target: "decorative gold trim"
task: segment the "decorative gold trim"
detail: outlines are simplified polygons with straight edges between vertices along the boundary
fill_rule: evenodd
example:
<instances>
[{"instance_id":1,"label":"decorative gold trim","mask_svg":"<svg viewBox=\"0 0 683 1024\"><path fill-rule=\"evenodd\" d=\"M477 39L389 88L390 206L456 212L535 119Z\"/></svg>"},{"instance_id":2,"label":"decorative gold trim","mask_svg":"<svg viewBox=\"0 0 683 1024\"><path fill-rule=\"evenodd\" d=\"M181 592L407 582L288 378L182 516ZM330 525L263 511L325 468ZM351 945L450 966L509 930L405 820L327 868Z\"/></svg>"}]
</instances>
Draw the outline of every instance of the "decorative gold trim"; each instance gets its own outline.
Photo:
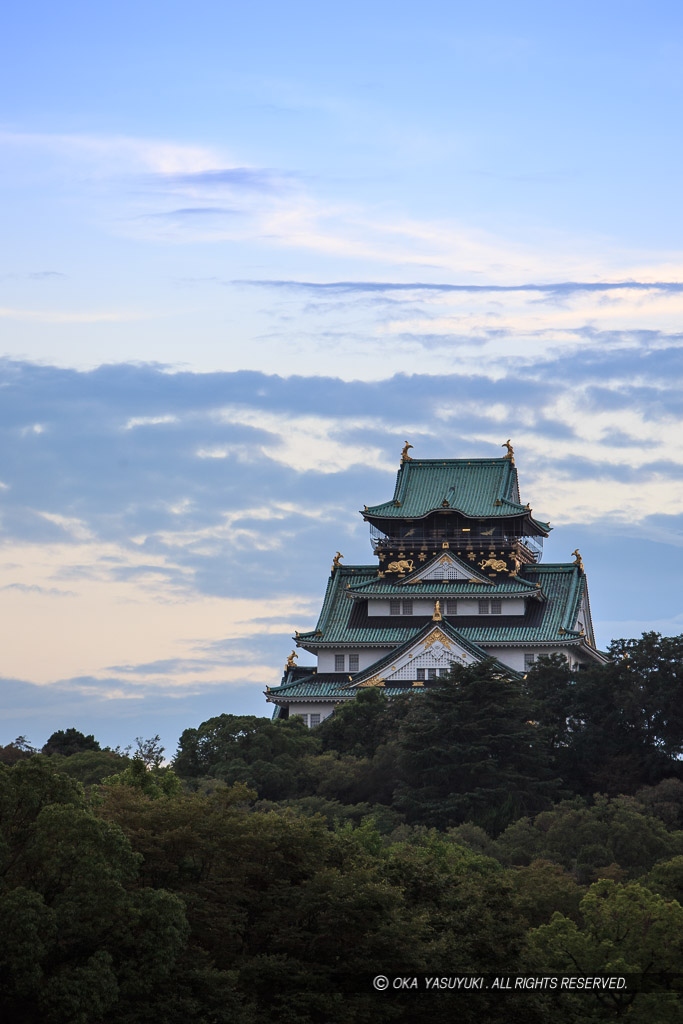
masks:
<instances>
[{"instance_id":1,"label":"decorative gold trim","mask_svg":"<svg viewBox=\"0 0 683 1024\"><path fill-rule=\"evenodd\" d=\"M448 637L444 634L442 630L438 628L434 628L430 634L423 641L425 650L427 650L436 642L441 642L448 650L452 650L452 644Z\"/></svg>"},{"instance_id":2,"label":"decorative gold trim","mask_svg":"<svg viewBox=\"0 0 683 1024\"><path fill-rule=\"evenodd\" d=\"M296 667L296 660L299 656L293 650L288 658L286 663L286 667L290 669Z\"/></svg>"},{"instance_id":3,"label":"decorative gold trim","mask_svg":"<svg viewBox=\"0 0 683 1024\"><path fill-rule=\"evenodd\" d=\"M506 570L507 568L505 561L491 557L488 558L479 562L479 567L482 569L489 567L496 572L501 572Z\"/></svg>"},{"instance_id":4,"label":"decorative gold trim","mask_svg":"<svg viewBox=\"0 0 683 1024\"><path fill-rule=\"evenodd\" d=\"M414 447L407 441L406 441L402 450L401 455L401 464L412 460L411 456L408 455L408 451Z\"/></svg>"},{"instance_id":5,"label":"decorative gold trim","mask_svg":"<svg viewBox=\"0 0 683 1024\"><path fill-rule=\"evenodd\" d=\"M442 621L442 616L441 612L440 601L437 599L435 603L434 611L432 617L432 621Z\"/></svg>"},{"instance_id":6,"label":"decorative gold trim","mask_svg":"<svg viewBox=\"0 0 683 1024\"><path fill-rule=\"evenodd\" d=\"M370 679L362 683L358 684L358 688L365 688L377 686L381 687L385 687L385 682L380 676L375 676Z\"/></svg>"}]
</instances>

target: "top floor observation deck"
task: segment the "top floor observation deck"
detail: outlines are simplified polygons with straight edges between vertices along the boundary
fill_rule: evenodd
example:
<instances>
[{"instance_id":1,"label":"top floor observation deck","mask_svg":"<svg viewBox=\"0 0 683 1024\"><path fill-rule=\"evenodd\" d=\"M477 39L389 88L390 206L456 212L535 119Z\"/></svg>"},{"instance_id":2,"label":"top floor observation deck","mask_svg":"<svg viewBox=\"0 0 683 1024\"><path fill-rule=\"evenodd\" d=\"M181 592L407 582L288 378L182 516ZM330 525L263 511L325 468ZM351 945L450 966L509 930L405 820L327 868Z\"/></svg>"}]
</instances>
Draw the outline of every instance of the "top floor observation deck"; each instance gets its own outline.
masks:
<instances>
[{"instance_id":1,"label":"top floor observation deck","mask_svg":"<svg viewBox=\"0 0 683 1024\"><path fill-rule=\"evenodd\" d=\"M370 538L373 551L376 555L403 552L411 553L447 547L456 551L487 551L491 549L517 552L523 562L541 562L543 550L543 537L526 535L519 528L524 524L506 523L474 523L470 526L459 526L451 522L445 522L436 526L418 523L393 523L389 532L385 533L372 524L370 528Z\"/></svg>"}]
</instances>

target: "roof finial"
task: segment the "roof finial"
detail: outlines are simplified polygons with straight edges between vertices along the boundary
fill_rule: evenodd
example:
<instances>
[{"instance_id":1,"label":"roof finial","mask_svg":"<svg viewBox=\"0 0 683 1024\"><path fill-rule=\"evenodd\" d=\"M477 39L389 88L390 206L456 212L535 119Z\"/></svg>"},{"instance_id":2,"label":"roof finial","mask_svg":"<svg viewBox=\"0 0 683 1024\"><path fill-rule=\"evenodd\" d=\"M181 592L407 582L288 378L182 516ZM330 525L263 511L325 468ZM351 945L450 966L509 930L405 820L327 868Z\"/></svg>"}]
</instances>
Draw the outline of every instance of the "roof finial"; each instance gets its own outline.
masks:
<instances>
[{"instance_id":1,"label":"roof finial","mask_svg":"<svg viewBox=\"0 0 683 1024\"><path fill-rule=\"evenodd\" d=\"M406 441L402 450L401 455L401 464L407 461L411 461L411 456L408 455L408 450L414 448L410 443Z\"/></svg>"},{"instance_id":2,"label":"roof finial","mask_svg":"<svg viewBox=\"0 0 683 1024\"><path fill-rule=\"evenodd\" d=\"M512 465L514 465L514 450L509 438L506 442L500 446L507 448L507 455L503 457L511 461Z\"/></svg>"},{"instance_id":3,"label":"roof finial","mask_svg":"<svg viewBox=\"0 0 683 1024\"><path fill-rule=\"evenodd\" d=\"M583 561L578 548L571 553L576 557L574 563L578 568L580 573L584 573L584 568Z\"/></svg>"},{"instance_id":4,"label":"roof finial","mask_svg":"<svg viewBox=\"0 0 683 1024\"><path fill-rule=\"evenodd\" d=\"M436 600L432 619L434 621L442 621L442 616L440 602L438 599Z\"/></svg>"},{"instance_id":5,"label":"roof finial","mask_svg":"<svg viewBox=\"0 0 683 1024\"><path fill-rule=\"evenodd\" d=\"M340 567L341 560L344 556L342 555L340 551L337 551L335 556L334 556L331 568L331 572Z\"/></svg>"},{"instance_id":6,"label":"roof finial","mask_svg":"<svg viewBox=\"0 0 683 1024\"><path fill-rule=\"evenodd\" d=\"M293 650L287 660L286 664L286 668L291 669L296 667L296 659L298 658L298 654Z\"/></svg>"}]
</instances>

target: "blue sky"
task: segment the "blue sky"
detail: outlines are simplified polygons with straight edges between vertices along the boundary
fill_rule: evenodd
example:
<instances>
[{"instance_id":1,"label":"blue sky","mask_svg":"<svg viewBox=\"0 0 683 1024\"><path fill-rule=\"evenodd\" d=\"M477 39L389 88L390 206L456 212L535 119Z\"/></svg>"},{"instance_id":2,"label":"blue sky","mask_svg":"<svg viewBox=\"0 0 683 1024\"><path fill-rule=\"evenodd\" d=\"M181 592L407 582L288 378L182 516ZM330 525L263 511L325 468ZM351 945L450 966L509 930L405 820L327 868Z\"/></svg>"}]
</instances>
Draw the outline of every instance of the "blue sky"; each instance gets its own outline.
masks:
<instances>
[{"instance_id":1,"label":"blue sky","mask_svg":"<svg viewBox=\"0 0 683 1024\"><path fill-rule=\"evenodd\" d=\"M364 562L371 551L357 508L388 498L405 438L425 457L499 456L501 441L513 437L524 499L555 525L545 559L565 560L578 543L588 570L599 641L653 629L681 633L683 281L680 118L683 62L680 6L672 4L387 4L151 4L15 6L6 16L0 95L0 195L5 242L0 270L0 431L0 604L6 628L0 743L23 733L40 745L53 729L76 726L113 745L160 732L170 752L183 728L222 711L266 713L260 691L278 678L294 630L313 625L333 552Z\"/></svg>"}]
</instances>

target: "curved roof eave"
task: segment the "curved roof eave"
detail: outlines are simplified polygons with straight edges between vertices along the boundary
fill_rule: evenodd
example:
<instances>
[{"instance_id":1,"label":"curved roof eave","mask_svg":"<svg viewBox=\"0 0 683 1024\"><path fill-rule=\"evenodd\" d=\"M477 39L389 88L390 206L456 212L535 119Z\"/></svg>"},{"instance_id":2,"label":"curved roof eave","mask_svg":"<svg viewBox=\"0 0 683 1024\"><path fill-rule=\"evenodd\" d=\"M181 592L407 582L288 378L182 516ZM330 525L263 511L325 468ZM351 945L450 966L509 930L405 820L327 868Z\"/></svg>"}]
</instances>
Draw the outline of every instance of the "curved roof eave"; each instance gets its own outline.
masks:
<instances>
[{"instance_id":1,"label":"curved roof eave","mask_svg":"<svg viewBox=\"0 0 683 1024\"><path fill-rule=\"evenodd\" d=\"M529 509L522 507L515 511L507 511L494 515L476 515L469 513L458 507L450 506L446 509L442 506L436 506L419 515L402 515L394 513L390 515L383 514L382 510L388 510L398 507L392 502L359 511L364 520L383 529L376 520L389 524L401 520L419 523L435 513L444 513L453 512L472 522L488 522L493 518L498 520L527 518L528 522L540 533L547 536L552 529L549 523L544 523L533 518Z\"/></svg>"}]
</instances>

